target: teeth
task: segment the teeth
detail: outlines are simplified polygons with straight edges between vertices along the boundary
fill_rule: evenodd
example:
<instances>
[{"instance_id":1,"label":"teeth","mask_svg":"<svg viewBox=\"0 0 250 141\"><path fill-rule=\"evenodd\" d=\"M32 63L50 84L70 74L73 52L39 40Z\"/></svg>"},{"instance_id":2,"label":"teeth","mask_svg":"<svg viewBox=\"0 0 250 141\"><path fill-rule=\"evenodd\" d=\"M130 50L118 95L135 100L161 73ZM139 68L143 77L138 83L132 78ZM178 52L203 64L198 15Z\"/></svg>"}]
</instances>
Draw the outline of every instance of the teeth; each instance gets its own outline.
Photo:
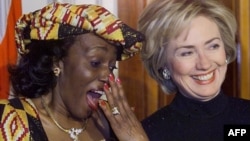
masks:
<instances>
[{"instance_id":1,"label":"teeth","mask_svg":"<svg viewBox=\"0 0 250 141\"><path fill-rule=\"evenodd\" d=\"M95 93L97 93L101 95L101 97L99 99L103 100L108 101L106 95L104 91L95 91Z\"/></svg>"},{"instance_id":2,"label":"teeth","mask_svg":"<svg viewBox=\"0 0 250 141\"><path fill-rule=\"evenodd\" d=\"M106 93L103 91L95 91L93 92L97 93L101 95L104 95Z\"/></svg>"},{"instance_id":3,"label":"teeth","mask_svg":"<svg viewBox=\"0 0 250 141\"><path fill-rule=\"evenodd\" d=\"M103 100L108 101L106 95L104 93L99 99Z\"/></svg>"},{"instance_id":4,"label":"teeth","mask_svg":"<svg viewBox=\"0 0 250 141\"><path fill-rule=\"evenodd\" d=\"M213 73L211 73L209 74L197 76L193 76L194 79L201 80L203 81L211 79L213 75Z\"/></svg>"}]
</instances>

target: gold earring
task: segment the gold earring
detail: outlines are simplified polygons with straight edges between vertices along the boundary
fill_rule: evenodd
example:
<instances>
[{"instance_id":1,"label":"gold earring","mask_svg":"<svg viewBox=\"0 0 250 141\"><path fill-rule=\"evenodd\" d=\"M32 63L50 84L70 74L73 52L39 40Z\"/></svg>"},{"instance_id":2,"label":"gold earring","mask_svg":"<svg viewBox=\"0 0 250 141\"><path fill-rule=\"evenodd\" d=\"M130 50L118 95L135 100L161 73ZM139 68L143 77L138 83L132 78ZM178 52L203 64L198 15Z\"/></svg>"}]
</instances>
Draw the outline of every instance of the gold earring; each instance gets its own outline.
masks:
<instances>
[{"instance_id":1,"label":"gold earring","mask_svg":"<svg viewBox=\"0 0 250 141\"><path fill-rule=\"evenodd\" d=\"M56 67L56 69L55 67L53 71L55 75L55 76L59 76L60 72L60 68Z\"/></svg>"}]
</instances>

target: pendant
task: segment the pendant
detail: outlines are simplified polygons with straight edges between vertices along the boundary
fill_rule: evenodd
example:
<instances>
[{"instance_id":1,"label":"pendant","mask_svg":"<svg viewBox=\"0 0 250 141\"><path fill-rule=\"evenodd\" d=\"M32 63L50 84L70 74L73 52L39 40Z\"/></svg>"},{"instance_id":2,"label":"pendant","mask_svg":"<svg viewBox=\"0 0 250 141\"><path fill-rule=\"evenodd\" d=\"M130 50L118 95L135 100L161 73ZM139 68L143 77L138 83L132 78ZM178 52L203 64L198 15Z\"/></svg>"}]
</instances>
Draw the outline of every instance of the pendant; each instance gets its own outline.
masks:
<instances>
[{"instance_id":1,"label":"pendant","mask_svg":"<svg viewBox=\"0 0 250 141\"><path fill-rule=\"evenodd\" d=\"M79 129L71 128L68 132L70 136L71 139L73 139L73 141L80 141L78 140L78 136L83 130L84 129Z\"/></svg>"}]
</instances>

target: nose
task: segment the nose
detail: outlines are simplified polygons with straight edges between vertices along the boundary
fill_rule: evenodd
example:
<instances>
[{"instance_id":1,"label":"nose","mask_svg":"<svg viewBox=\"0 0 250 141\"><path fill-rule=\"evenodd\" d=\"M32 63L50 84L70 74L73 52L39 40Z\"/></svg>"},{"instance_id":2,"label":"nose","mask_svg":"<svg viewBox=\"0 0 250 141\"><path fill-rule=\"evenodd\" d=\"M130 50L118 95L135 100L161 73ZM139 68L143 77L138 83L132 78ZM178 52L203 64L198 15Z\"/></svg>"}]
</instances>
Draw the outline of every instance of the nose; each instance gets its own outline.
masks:
<instances>
[{"instance_id":1,"label":"nose","mask_svg":"<svg viewBox=\"0 0 250 141\"><path fill-rule=\"evenodd\" d=\"M196 68L199 70L208 70L211 66L211 61L209 57L208 57L204 54L199 54L197 58L196 64Z\"/></svg>"},{"instance_id":2,"label":"nose","mask_svg":"<svg viewBox=\"0 0 250 141\"><path fill-rule=\"evenodd\" d=\"M104 82L105 83L109 82L108 81L109 75L112 73L109 67L104 67L100 73L99 77L100 81Z\"/></svg>"}]
</instances>

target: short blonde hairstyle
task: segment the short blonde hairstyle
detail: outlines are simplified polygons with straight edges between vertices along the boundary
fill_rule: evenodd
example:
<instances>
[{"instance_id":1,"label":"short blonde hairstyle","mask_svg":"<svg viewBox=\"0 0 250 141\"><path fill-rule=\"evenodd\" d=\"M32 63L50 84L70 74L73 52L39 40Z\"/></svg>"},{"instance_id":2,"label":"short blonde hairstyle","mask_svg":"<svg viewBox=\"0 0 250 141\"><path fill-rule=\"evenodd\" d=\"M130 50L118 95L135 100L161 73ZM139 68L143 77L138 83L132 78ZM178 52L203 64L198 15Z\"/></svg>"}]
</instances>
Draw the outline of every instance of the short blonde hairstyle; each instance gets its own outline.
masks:
<instances>
[{"instance_id":1,"label":"short blonde hairstyle","mask_svg":"<svg viewBox=\"0 0 250 141\"><path fill-rule=\"evenodd\" d=\"M163 58L164 54L163 53L168 46L168 42L172 39L176 38L194 18L201 15L211 19L217 24L221 36L225 47L226 56L228 62L232 62L236 57L236 46L235 37L237 29L237 25L235 17L230 10L221 3L217 1L213 0L155 0L146 7L140 17L138 27L141 32L145 34L146 40L143 45L141 53L141 57L145 67L148 72L152 78L156 80L167 93L175 93L177 90L175 85L170 78L170 80L164 80L160 71L166 62Z\"/></svg>"}]
</instances>

